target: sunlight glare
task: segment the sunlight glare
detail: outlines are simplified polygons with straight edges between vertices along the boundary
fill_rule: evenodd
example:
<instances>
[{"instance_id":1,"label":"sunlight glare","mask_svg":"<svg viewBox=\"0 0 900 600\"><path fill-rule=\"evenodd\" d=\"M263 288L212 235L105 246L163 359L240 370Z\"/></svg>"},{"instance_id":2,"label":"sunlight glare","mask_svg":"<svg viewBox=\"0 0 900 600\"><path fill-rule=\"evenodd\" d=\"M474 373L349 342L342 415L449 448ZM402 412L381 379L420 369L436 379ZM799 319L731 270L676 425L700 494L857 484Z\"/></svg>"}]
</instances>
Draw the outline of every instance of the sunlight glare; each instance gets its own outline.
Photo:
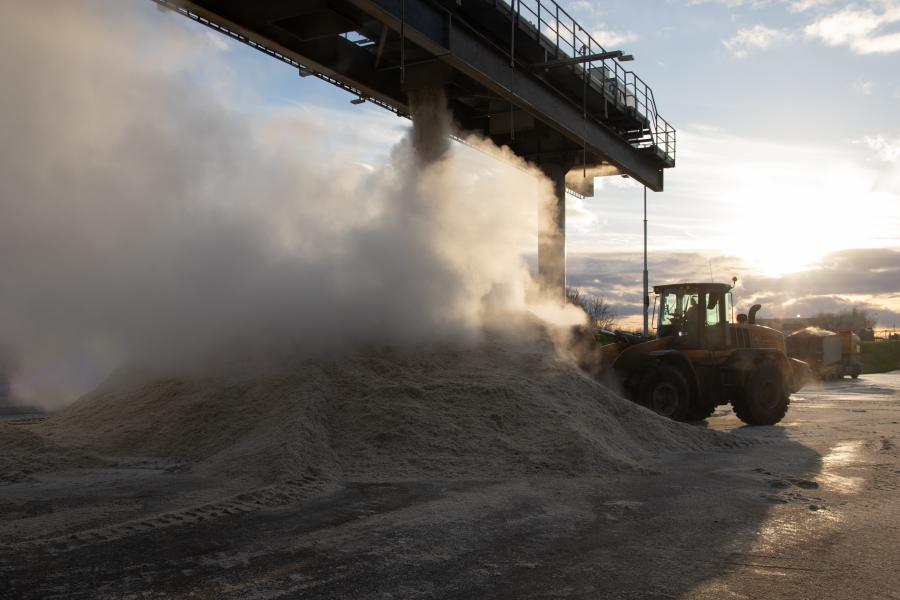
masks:
<instances>
[{"instance_id":1,"label":"sunlight glare","mask_svg":"<svg viewBox=\"0 0 900 600\"><path fill-rule=\"evenodd\" d=\"M737 206L750 208L735 217L740 221L734 241L735 249L750 265L764 275L774 277L805 270L818 263L829 253L848 247L863 247L868 246L866 232L857 227L851 227L843 216L861 206L877 204L877 200L868 189L868 174L850 165L843 165L828 171L820 180L811 180L810 173L770 172L765 180L748 173L741 174L741 189L730 197Z\"/></svg>"}]
</instances>

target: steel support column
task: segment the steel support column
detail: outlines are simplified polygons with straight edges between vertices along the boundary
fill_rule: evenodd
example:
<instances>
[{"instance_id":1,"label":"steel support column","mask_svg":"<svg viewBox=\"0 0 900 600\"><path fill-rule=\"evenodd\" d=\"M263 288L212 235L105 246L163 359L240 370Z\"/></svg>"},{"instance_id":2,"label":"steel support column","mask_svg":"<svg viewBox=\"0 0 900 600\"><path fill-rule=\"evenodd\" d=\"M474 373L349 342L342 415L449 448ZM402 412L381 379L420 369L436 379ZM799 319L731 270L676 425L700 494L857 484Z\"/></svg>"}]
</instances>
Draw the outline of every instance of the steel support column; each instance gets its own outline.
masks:
<instances>
[{"instance_id":1,"label":"steel support column","mask_svg":"<svg viewBox=\"0 0 900 600\"><path fill-rule=\"evenodd\" d=\"M538 232L538 273L541 286L550 293L562 299L565 295L566 275L566 234L565 230L566 196L565 176L569 169L569 165L565 165L560 162L548 162L540 164L540 168L550 180L553 186L554 198L540 201Z\"/></svg>"},{"instance_id":2,"label":"steel support column","mask_svg":"<svg viewBox=\"0 0 900 600\"><path fill-rule=\"evenodd\" d=\"M643 194L643 287L643 337L649 337L649 285L647 251L647 187L644 185Z\"/></svg>"}]
</instances>

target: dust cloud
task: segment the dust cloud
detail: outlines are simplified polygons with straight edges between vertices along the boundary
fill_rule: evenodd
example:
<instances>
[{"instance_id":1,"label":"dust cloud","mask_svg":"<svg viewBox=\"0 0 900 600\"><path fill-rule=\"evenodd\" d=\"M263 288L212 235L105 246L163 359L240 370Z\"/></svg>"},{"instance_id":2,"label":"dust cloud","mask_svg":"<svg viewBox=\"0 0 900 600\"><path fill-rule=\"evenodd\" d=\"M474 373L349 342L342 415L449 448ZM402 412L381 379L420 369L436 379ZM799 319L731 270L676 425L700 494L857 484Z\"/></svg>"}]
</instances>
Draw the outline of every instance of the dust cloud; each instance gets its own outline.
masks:
<instances>
[{"instance_id":1,"label":"dust cloud","mask_svg":"<svg viewBox=\"0 0 900 600\"><path fill-rule=\"evenodd\" d=\"M467 344L477 340L489 312L523 309L533 287L521 251L535 247L537 201L551 194L548 181L505 167L471 168L461 147L446 140L451 125L440 95L433 91L412 97L417 125L373 168L353 167L359 158L334 140L348 131L304 113L241 110L242 90L215 47L172 15L147 8L140 2L46 0L39 3L7 3L0 26L5 50L0 56L0 116L4 158L0 163L0 342L17 366L11 380L16 398L50 408L77 397L122 364L144 364L161 369L183 369L225 352L337 351L352 345ZM511 157L509 152L472 139L481 149Z\"/></svg>"},{"instance_id":2,"label":"dust cloud","mask_svg":"<svg viewBox=\"0 0 900 600\"><path fill-rule=\"evenodd\" d=\"M814 326L810 326L800 330L791 335L798 335L818 337L828 337L838 335L834 332L830 331Z\"/></svg>"}]
</instances>

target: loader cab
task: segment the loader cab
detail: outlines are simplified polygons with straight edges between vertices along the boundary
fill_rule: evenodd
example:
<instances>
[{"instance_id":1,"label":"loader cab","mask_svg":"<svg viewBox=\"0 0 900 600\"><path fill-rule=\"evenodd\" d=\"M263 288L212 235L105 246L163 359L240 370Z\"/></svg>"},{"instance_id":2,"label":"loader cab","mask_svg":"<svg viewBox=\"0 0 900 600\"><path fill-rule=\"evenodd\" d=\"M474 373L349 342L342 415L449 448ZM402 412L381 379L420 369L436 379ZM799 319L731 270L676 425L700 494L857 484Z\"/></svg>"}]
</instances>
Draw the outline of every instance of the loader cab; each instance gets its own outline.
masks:
<instances>
[{"instance_id":1,"label":"loader cab","mask_svg":"<svg viewBox=\"0 0 900 600\"><path fill-rule=\"evenodd\" d=\"M659 320L656 334L660 338L672 338L673 347L689 349L719 349L728 347L728 325L732 313L731 304L730 286L726 284L688 284L654 286L654 292L659 295Z\"/></svg>"}]
</instances>

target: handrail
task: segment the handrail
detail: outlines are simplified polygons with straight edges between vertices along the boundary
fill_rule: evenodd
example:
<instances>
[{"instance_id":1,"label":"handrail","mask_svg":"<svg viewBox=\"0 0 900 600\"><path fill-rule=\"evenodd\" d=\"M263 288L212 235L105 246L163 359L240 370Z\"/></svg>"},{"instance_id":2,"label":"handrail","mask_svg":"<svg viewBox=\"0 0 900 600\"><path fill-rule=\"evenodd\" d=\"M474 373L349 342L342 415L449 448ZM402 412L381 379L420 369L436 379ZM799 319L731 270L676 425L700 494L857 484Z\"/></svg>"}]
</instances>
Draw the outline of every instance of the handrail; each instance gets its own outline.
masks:
<instances>
[{"instance_id":1,"label":"handrail","mask_svg":"<svg viewBox=\"0 0 900 600\"><path fill-rule=\"evenodd\" d=\"M631 143L637 147L651 147L661 151L664 159L675 161L675 131L669 123L659 115L653 92L649 85L634 72L623 67L615 59L602 59L599 67L589 67L585 64L572 65L567 67L593 87L600 87L600 92L610 97L617 107L646 120L650 143L642 137ZM563 8L554 0L493 0L495 7L503 7L521 26L530 25L536 40L553 46L546 49L553 54L553 59L591 55L605 53L606 49ZM594 74L598 72L600 76L599 81Z\"/></svg>"},{"instance_id":2,"label":"handrail","mask_svg":"<svg viewBox=\"0 0 900 600\"><path fill-rule=\"evenodd\" d=\"M633 147L652 151L664 161L673 165L676 157L676 131L658 112L652 89L632 71L625 69L616 60L602 59L600 67L587 68L583 63L565 66L622 110L646 120L637 138L628 141ZM495 7L502 6L519 26L529 26L534 29L535 39L550 45L555 58L597 54L607 51L554 0L511 0L512 6L504 0L493 0ZM156 3L184 15L201 24L217 31L303 71L310 71L295 59L182 7L177 0L151 0ZM365 96L361 91L322 73L311 72L317 77L359 96ZM366 95L366 100L398 114L399 110L387 102ZM522 8L536 18L537 25L522 16ZM555 41L542 32L543 26L555 37ZM548 14L552 14L553 23L544 17ZM571 33L571 43L564 39ZM643 127L647 128L647 138L643 133ZM594 75L595 71L600 73L599 79ZM571 22L570 27L561 17ZM567 54L566 45L571 49Z\"/></svg>"}]
</instances>

